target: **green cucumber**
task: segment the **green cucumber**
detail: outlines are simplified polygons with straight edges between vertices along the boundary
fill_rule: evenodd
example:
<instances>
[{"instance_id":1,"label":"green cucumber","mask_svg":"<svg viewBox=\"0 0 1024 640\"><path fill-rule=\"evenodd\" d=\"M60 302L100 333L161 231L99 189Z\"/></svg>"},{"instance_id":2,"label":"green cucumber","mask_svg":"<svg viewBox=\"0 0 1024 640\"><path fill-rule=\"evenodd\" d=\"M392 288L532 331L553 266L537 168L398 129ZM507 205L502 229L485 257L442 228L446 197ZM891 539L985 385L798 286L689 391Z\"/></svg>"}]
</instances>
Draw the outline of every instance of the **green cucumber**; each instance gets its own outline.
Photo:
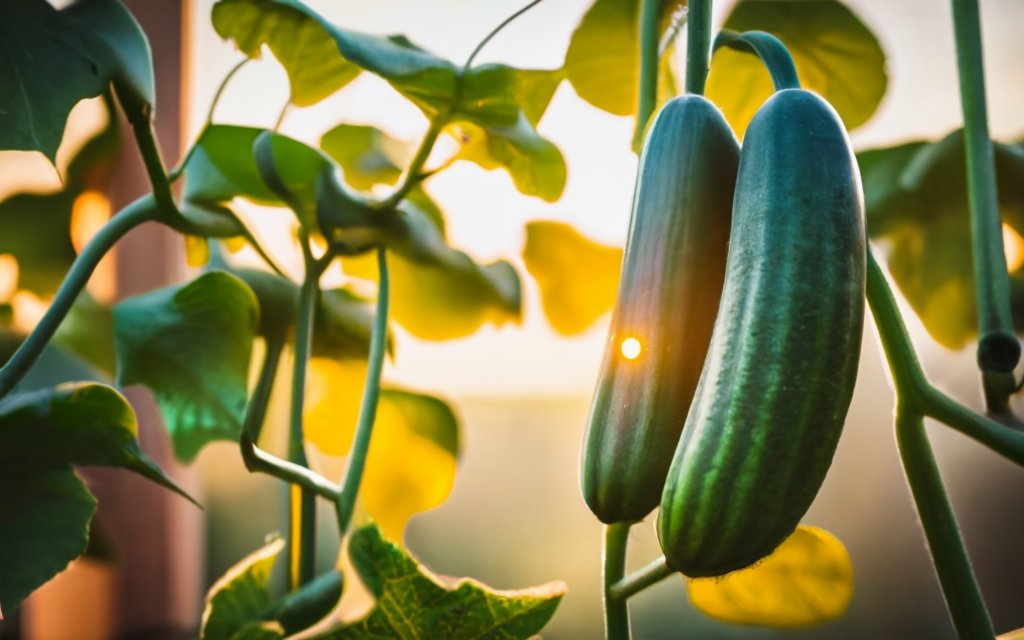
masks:
<instances>
[{"instance_id":1,"label":"green cucumber","mask_svg":"<svg viewBox=\"0 0 1024 640\"><path fill-rule=\"evenodd\" d=\"M343 593L343 574L337 570L331 570L317 577L299 589L286 595L269 615L268 619L276 620L288 635L294 634L307 629L325 618L337 608Z\"/></svg>"},{"instance_id":2,"label":"green cucumber","mask_svg":"<svg viewBox=\"0 0 1024 640\"><path fill-rule=\"evenodd\" d=\"M776 92L755 115L744 139L737 181L725 286L708 357L666 482L658 520L659 539L669 567L693 577L721 575L750 565L772 552L794 530L812 502L831 463L851 399L857 373L864 313L866 256L862 186L846 132L835 110L817 95L796 88Z\"/></svg>"},{"instance_id":3,"label":"green cucumber","mask_svg":"<svg viewBox=\"0 0 1024 640\"><path fill-rule=\"evenodd\" d=\"M673 452L679 438L710 340L724 277L734 184L739 160L738 142L718 109L703 97L690 95L666 102L651 126L641 156L621 279L602 367L591 408L582 461L581 482L585 502L600 521L607 523L639 521L657 506ZM631 345L640 351L632 360L623 353L623 342L632 339Z\"/></svg>"}]
</instances>

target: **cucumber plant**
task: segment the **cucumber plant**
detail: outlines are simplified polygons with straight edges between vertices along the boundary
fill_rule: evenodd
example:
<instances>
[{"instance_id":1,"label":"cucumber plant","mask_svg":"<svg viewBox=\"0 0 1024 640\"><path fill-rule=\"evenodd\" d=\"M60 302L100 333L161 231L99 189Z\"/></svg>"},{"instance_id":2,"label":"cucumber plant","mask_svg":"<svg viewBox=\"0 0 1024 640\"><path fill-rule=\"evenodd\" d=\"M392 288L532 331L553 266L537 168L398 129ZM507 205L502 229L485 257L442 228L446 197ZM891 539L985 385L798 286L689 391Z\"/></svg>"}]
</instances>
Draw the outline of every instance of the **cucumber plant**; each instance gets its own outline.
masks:
<instances>
[{"instance_id":1,"label":"cucumber plant","mask_svg":"<svg viewBox=\"0 0 1024 640\"><path fill-rule=\"evenodd\" d=\"M86 550L96 501L74 469L97 464L128 469L191 500L140 448L135 413L119 388L139 383L152 390L178 459L189 463L212 441L232 441L249 472L271 475L290 488L289 540L275 536L212 585L196 634L201 638L425 638L531 638L552 618L566 589L561 583L501 592L468 580L449 587L400 547L408 512L373 497L375 443L387 443L390 456L430 454L452 464L460 454L458 421L447 401L383 382L384 359L396 353L392 323L421 339L446 340L521 317L523 280L511 261L481 264L450 242L429 181L457 160L504 170L522 194L556 202L566 186L566 161L537 126L563 79L594 107L636 117L634 144L642 150L618 297L583 451L583 498L605 527L603 598L608 639L630 637L626 600L671 574L716 577L698 588L722 599L733 579L747 580L759 568L787 573L786 550L823 549L798 562L820 563L841 544L798 524L825 476L850 402L866 299L875 320L897 395L895 435L955 629L965 639L994 636L924 431L923 417L938 419L1019 464L1024 464L1024 435L1010 405L1020 351L1010 306L1022 299L1003 257L996 176L1018 169L1019 150L988 139L976 0L953 0L965 126L959 137L852 154L844 129L865 122L885 92L884 55L871 34L840 2L739 1L712 49L712 0L594 0L570 41L562 69L526 69L474 62L483 45L537 0L499 24L459 65L398 36L381 37L333 23L298 0L217 0L210 21L244 56L217 93L247 61L269 49L289 77L288 108L314 105L366 72L382 79L423 113L429 124L418 144L407 144L369 126L341 121L315 142L284 136L275 125L242 127L210 117L178 167L166 168L153 133L156 95L147 37L120 0L83 0L59 10L42 0L0 3L0 150L38 151L54 162L69 111L81 99L102 96L112 123L80 149L56 194L19 194L0 202L0 251L15 256L24 288L53 300L27 336L18 333L5 306L0 377L0 483L20 489L0 505L0 611L10 615L25 597ZM886 277L864 237L884 238L918 221L910 210L954 156L967 158L958 171L969 194L975 299L957 301L977 314L952 338L925 315L928 331L960 344L976 336L988 414L974 413L931 386L920 367ZM127 232L143 224L160 224L182 235L202 274L106 307L82 292L101 260ZM583 330L607 309L611 294L591 301L569 267L552 259L553 246L589 254L602 265L619 256L558 226L532 223L523 261L542 289L560 285L560 294L543 296L550 323L565 334ZM77 202L107 187L119 113L128 121L151 191L128 205L77 250L47 229L53 219L67 225ZM304 272L298 282L283 271L236 207L239 198L289 214ZM792 36L824 25L846 34L865 77L850 96L822 87L832 49ZM665 555L635 574L624 575L628 533L660 503L657 526ZM350 566L318 573L315 532L320 501L331 506ZM274 452L267 437L268 408L285 352L291 356L286 448ZM755 89L734 90L752 51L769 68L779 90L766 103ZM368 615L356 621L333 618L343 593L358 578L376 600ZM332 480L309 463L306 445L348 457L343 476ZM376 283L376 296L322 285L326 269L339 265L348 276ZM893 255L893 276L915 308L923 308L908 274L924 267ZM795 621L774 610L734 618L744 624L801 625L843 613ZM330 386L326 409L307 399L324 370L347 384ZM680 96L672 50L686 24L685 95ZM264 261L262 268L240 267L227 252L246 244ZM458 149L445 163L428 164L441 137ZM581 300L587 317L565 320L557 305ZM271 574L280 559L287 568L287 592L272 589ZM254 384L247 378L256 343L263 345Z\"/></svg>"}]
</instances>

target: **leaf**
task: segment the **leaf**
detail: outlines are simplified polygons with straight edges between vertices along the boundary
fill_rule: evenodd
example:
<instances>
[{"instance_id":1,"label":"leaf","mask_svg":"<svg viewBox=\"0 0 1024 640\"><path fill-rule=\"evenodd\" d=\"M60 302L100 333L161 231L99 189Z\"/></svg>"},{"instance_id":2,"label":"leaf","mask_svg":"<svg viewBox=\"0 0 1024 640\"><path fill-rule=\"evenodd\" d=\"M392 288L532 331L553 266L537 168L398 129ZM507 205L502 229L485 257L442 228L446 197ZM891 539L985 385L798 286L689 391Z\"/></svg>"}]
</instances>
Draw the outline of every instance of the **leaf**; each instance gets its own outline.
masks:
<instances>
[{"instance_id":1,"label":"leaf","mask_svg":"<svg viewBox=\"0 0 1024 640\"><path fill-rule=\"evenodd\" d=\"M566 76L579 96L593 106L613 114L623 116L633 115L636 111L639 61L638 26L639 0L596 0L584 16L571 37L564 64ZM686 4L685 0L667 0L663 3L661 27L663 49L678 30L678 19L673 18ZM659 83L677 84L673 75L664 73L670 70L663 66ZM661 86L658 94L676 95L675 91L667 91Z\"/></svg>"},{"instance_id":2,"label":"leaf","mask_svg":"<svg viewBox=\"0 0 1024 640\"><path fill-rule=\"evenodd\" d=\"M885 256L893 279L932 337L948 349L962 349L977 336L977 323L965 159L962 131L958 130L935 142L913 142L889 148L864 151L857 155L862 172L869 234ZM995 143L994 147L1000 212L1005 226L1018 234L1024 233L1024 146ZM1011 265L1011 304L1017 332L1024 333L1024 270L1019 259ZM1011 241L1006 247L1009 261L1022 248Z\"/></svg>"},{"instance_id":3,"label":"leaf","mask_svg":"<svg viewBox=\"0 0 1024 640\"><path fill-rule=\"evenodd\" d=\"M462 252L446 248L447 257L443 263L417 262L395 252L389 252L388 258L391 294L391 314L395 322L418 338L426 340L449 340L471 335L488 323L499 326L509 321L520 322L521 296L519 277L512 265L503 260L480 266ZM373 256L343 258L342 267L346 274L373 281L377 281L377 264Z\"/></svg>"},{"instance_id":4,"label":"leaf","mask_svg":"<svg viewBox=\"0 0 1024 640\"><path fill-rule=\"evenodd\" d=\"M430 116L450 105L455 95L457 72L453 65L415 45L402 36L383 37L361 33L337 27L297 0L221 0L213 9L214 26L222 37L234 39L243 52L252 57L262 43L268 43L275 55L287 67L306 63L310 57L319 56L326 58L336 56L341 59L319 63L316 75L320 82L306 81L297 85L293 73L289 73L293 96L298 93L308 105L317 96L324 97L328 87L340 88L353 72L339 63L345 61L381 77ZM327 37L334 41L335 52L328 51L325 45ZM320 72L334 81L321 79Z\"/></svg>"},{"instance_id":5,"label":"leaf","mask_svg":"<svg viewBox=\"0 0 1024 640\"><path fill-rule=\"evenodd\" d=\"M270 577L275 561L285 546L284 538L275 537L264 546L236 564L209 589L202 617L200 640L230 640L250 622L263 620L266 612L274 605L269 589ZM241 637L262 637L257 635Z\"/></svg>"},{"instance_id":6,"label":"leaf","mask_svg":"<svg viewBox=\"0 0 1024 640\"><path fill-rule=\"evenodd\" d=\"M64 12L74 18L82 28L87 29L94 39L103 49L109 61L108 65L113 71L113 79L120 98L132 102L134 108L149 107L143 115L147 118L155 104L155 84L151 49L145 34L130 12L117 0L79 0Z\"/></svg>"},{"instance_id":7,"label":"leaf","mask_svg":"<svg viewBox=\"0 0 1024 640\"><path fill-rule=\"evenodd\" d=\"M70 468L62 468L28 471L0 465L0 576L0 608L9 615L17 609L23 599L58 573L86 550L90 524L97 502Z\"/></svg>"},{"instance_id":8,"label":"leaf","mask_svg":"<svg viewBox=\"0 0 1024 640\"><path fill-rule=\"evenodd\" d=\"M568 224L551 221L532 221L526 225L526 240L522 256L528 272L536 280L541 292L542 308L551 326L562 335L573 335L585 331L614 306L622 260L622 249L599 244L585 237Z\"/></svg>"},{"instance_id":9,"label":"leaf","mask_svg":"<svg viewBox=\"0 0 1024 640\"><path fill-rule=\"evenodd\" d=\"M848 130L852 130L865 123L875 112L887 89L886 57L874 34L843 4L835 0L743 0L737 4L724 26L735 31L759 30L766 31L779 38L791 52L803 88L816 91L837 110ZM738 136L742 136L754 114L773 92L772 82L761 61L753 54L722 48L714 54L707 83L706 96L721 109Z\"/></svg>"},{"instance_id":10,"label":"leaf","mask_svg":"<svg viewBox=\"0 0 1024 640\"><path fill-rule=\"evenodd\" d=\"M828 532L812 527L800 526L773 553L752 567L715 578L688 579L689 598L695 607L710 616L728 623L765 626L783 629L809 627L837 619L847 610L853 591L852 563L843 544Z\"/></svg>"},{"instance_id":11,"label":"leaf","mask_svg":"<svg viewBox=\"0 0 1024 640\"><path fill-rule=\"evenodd\" d=\"M114 308L118 385L143 384L152 390L171 437L176 457L185 462L192 460L205 444L216 439L236 439L239 434L247 400L247 379L252 344L258 321L258 303L250 288L236 277L224 272L215 271L203 275L187 284L168 287L124 300Z\"/></svg>"},{"instance_id":12,"label":"leaf","mask_svg":"<svg viewBox=\"0 0 1024 640\"><path fill-rule=\"evenodd\" d=\"M386 387L381 394L361 490L361 495L367 512L381 527L390 539L401 540L407 522L413 515L437 507L445 501L453 488L459 454L459 422L448 404L435 397ZM339 362L323 359L313 359L307 393L307 410L304 421L306 439L327 455L337 456L347 455L354 435L366 372L366 362Z\"/></svg>"},{"instance_id":13,"label":"leaf","mask_svg":"<svg viewBox=\"0 0 1024 640\"><path fill-rule=\"evenodd\" d=\"M112 378L115 370L115 360L113 320L113 312L111 307L96 300L84 290L78 297L54 336L54 342L82 359L107 377Z\"/></svg>"},{"instance_id":14,"label":"leaf","mask_svg":"<svg viewBox=\"0 0 1024 640\"><path fill-rule=\"evenodd\" d=\"M44 0L20 0L0 3L0 88L0 149L40 151L53 163L62 138L68 114L73 106L82 99L99 95L106 89L111 72L103 53L103 46L87 33L81 30L73 19L57 11Z\"/></svg>"},{"instance_id":15,"label":"leaf","mask_svg":"<svg viewBox=\"0 0 1024 640\"><path fill-rule=\"evenodd\" d=\"M138 430L132 406L114 389L102 384L86 382L60 384L55 387L8 396L0 405L0 466L11 469L37 469L75 465L91 466L96 465L118 467L132 471L193 501L187 494L171 482L157 465L143 453L138 442Z\"/></svg>"},{"instance_id":16,"label":"leaf","mask_svg":"<svg viewBox=\"0 0 1024 640\"><path fill-rule=\"evenodd\" d=\"M383 539L376 526L372 525L354 531L349 541L349 557L363 582L376 599L376 605L367 617L350 625L316 636L320 640L338 640L368 638L394 638L404 640L435 638L458 640L484 637L497 639L528 638L539 631L552 616L566 590L564 583L551 583L531 589L496 592L471 579L463 579L451 588L444 587L439 580L396 545Z\"/></svg>"}]
</instances>

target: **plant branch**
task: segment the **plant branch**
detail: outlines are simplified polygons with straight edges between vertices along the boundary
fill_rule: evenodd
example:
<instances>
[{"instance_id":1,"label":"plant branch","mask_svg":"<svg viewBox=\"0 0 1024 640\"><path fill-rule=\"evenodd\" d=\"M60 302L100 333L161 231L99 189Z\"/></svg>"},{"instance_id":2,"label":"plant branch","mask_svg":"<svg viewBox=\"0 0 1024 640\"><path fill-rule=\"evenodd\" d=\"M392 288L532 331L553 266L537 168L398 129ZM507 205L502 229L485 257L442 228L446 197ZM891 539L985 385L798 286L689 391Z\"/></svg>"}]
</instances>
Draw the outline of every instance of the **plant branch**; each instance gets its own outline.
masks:
<instances>
[{"instance_id":1,"label":"plant branch","mask_svg":"<svg viewBox=\"0 0 1024 640\"><path fill-rule=\"evenodd\" d=\"M685 86L685 92L703 96L705 89L707 76L710 63L711 38L712 0L689 0L687 7L687 40Z\"/></svg>"},{"instance_id":2,"label":"plant branch","mask_svg":"<svg viewBox=\"0 0 1024 640\"><path fill-rule=\"evenodd\" d=\"M112 217L86 245L75 259L57 291L53 301L37 325L6 364L0 370L0 398L6 396L31 368L62 322L102 258L112 249L114 245L132 229L146 222L158 220L159 214L152 197L147 195L130 204Z\"/></svg>"},{"instance_id":3,"label":"plant branch","mask_svg":"<svg viewBox=\"0 0 1024 640\"><path fill-rule=\"evenodd\" d=\"M624 578L626 555L630 523L617 523L605 526L605 534L603 550L603 569L602 573L604 614L605 618L605 640L629 640L631 636L627 602L625 598L617 598L612 592L617 583Z\"/></svg>"},{"instance_id":4,"label":"plant branch","mask_svg":"<svg viewBox=\"0 0 1024 640\"><path fill-rule=\"evenodd\" d=\"M616 600L625 600L672 575L676 572L668 566L663 555L641 569L619 580L608 589L612 598Z\"/></svg>"},{"instance_id":5,"label":"plant branch","mask_svg":"<svg viewBox=\"0 0 1024 640\"><path fill-rule=\"evenodd\" d=\"M1014 333L1010 305L1009 282L1004 252L995 173L994 154L988 129L980 19L977 0L952 0L953 17L962 108L963 112L968 191L970 206L973 265L979 328L978 363L984 374L1005 374L1013 371L1020 359L1021 347ZM989 410L1001 411L1014 386L1012 377L984 375L983 379Z\"/></svg>"},{"instance_id":6,"label":"plant branch","mask_svg":"<svg viewBox=\"0 0 1024 640\"><path fill-rule=\"evenodd\" d=\"M483 48L501 31L511 23L541 2L543 0L533 0L505 19L482 39L470 54L463 66L460 72L460 77L466 74L471 67L472 63Z\"/></svg>"},{"instance_id":7,"label":"plant branch","mask_svg":"<svg viewBox=\"0 0 1024 640\"><path fill-rule=\"evenodd\" d=\"M642 147L644 133L656 107L659 69L659 25L662 0L641 0L639 11L637 40L639 44L639 67L637 95L636 120L634 134L634 148Z\"/></svg>"},{"instance_id":8,"label":"plant branch","mask_svg":"<svg viewBox=\"0 0 1024 640\"><path fill-rule=\"evenodd\" d=\"M379 400L382 368L387 348L387 334L390 291L386 249L380 246L377 255L378 259L379 283L376 313L370 342L368 367L355 435L346 467L341 491L336 504L340 535L344 536L349 527L357 498L368 452Z\"/></svg>"},{"instance_id":9,"label":"plant branch","mask_svg":"<svg viewBox=\"0 0 1024 640\"><path fill-rule=\"evenodd\" d=\"M147 173L152 189L152 194L160 214L160 220L171 226L182 217L175 202L171 189L171 184L162 159L148 112L142 115L129 116L135 139Z\"/></svg>"},{"instance_id":10,"label":"plant branch","mask_svg":"<svg viewBox=\"0 0 1024 640\"><path fill-rule=\"evenodd\" d=\"M404 170L396 186L390 194L375 206L380 209L390 209L398 205L401 201L424 177L422 170L443 128L447 123L452 111L450 108L447 112L435 116L432 120L429 128L416 151L413 158Z\"/></svg>"},{"instance_id":11,"label":"plant branch","mask_svg":"<svg viewBox=\"0 0 1024 640\"><path fill-rule=\"evenodd\" d=\"M994 636L994 630L977 583L927 438L921 415L898 405L896 412L896 431L897 441L906 476L912 492L950 615L960 638L966 640L991 640Z\"/></svg>"}]
</instances>

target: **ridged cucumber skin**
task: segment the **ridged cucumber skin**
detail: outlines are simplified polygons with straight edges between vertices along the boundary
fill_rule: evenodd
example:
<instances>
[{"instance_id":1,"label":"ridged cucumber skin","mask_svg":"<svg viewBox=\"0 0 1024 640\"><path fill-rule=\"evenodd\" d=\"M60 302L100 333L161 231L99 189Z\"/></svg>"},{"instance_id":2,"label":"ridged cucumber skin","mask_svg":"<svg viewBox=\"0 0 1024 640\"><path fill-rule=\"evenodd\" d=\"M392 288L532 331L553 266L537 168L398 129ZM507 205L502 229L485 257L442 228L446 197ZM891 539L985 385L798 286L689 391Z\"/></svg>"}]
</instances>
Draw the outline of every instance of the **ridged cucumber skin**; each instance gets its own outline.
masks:
<instances>
[{"instance_id":1,"label":"ridged cucumber skin","mask_svg":"<svg viewBox=\"0 0 1024 640\"><path fill-rule=\"evenodd\" d=\"M665 486L658 519L658 536L669 566L691 577L717 576L749 566L772 552L795 529L817 493L831 463L855 386L864 316L866 255L862 185L846 131L833 108L811 92L794 89L779 91L765 103L753 119L744 139L736 190L725 286L707 360Z\"/></svg>"},{"instance_id":2,"label":"ridged cucumber skin","mask_svg":"<svg viewBox=\"0 0 1024 640\"><path fill-rule=\"evenodd\" d=\"M601 370L592 403L581 463L581 487L586 503L600 521L607 523L640 521L658 505L669 464L679 437L710 341L724 277L734 187L739 159L739 145L719 109L700 96L684 96L667 101L651 126L642 151L617 301L614 309ZM621 354L621 342L631 336L641 343L640 356L631 361Z\"/></svg>"}]
</instances>

